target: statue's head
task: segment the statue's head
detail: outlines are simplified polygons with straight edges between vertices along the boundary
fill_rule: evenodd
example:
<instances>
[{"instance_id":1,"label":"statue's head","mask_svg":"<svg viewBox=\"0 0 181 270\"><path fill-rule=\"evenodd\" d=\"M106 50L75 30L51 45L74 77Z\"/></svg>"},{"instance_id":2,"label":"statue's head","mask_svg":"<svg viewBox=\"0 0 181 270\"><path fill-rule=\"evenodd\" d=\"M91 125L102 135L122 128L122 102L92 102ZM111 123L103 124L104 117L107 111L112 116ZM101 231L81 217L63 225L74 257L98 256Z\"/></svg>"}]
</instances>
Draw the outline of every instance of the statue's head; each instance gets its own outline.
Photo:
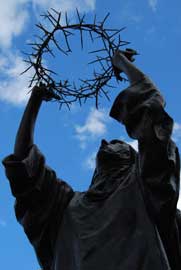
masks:
<instances>
[{"instance_id":1,"label":"statue's head","mask_svg":"<svg viewBox=\"0 0 181 270\"><path fill-rule=\"evenodd\" d=\"M111 193L126 179L128 174L130 174L135 163L136 158L137 154L135 150L128 144L122 141L118 140L113 140L109 142L102 140L101 144L96 157L96 166L92 180L91 184L87 193L86 194L87 197L91 198L91 200L103 199Z\"/></svg>"},{"instance_id":2,"label":"statue's head","mask_svg":"<svg viewBox=\"0 0 181 270\"><path fill-rule=\"evenodd\" d=\"M115 170L118 168L126 166L131 163L132 163L132 159L136 157L135 156L133 152L134 151L130 146L130 145L120 140L113 140L109 142L105 141L107 140L102 140L101 144L96 157L96 169L98 173L102 173L104 171Z\"/></svg>"},{"instance_id":3,"label":"statue's head","mask_svg":"<svg viewBox=\"0 0 181 270\"><path fill-rule=\"evenodd\" d=\"M120 175L131 167L135 161L136 155L136 151L128 144L118 139L107 142L106 140L102 140L100 147L97 153L96 160L96 166L94 174L91 185L94 183L101 177L111 176L111 177Z\"/></svg>"}]
</instances>

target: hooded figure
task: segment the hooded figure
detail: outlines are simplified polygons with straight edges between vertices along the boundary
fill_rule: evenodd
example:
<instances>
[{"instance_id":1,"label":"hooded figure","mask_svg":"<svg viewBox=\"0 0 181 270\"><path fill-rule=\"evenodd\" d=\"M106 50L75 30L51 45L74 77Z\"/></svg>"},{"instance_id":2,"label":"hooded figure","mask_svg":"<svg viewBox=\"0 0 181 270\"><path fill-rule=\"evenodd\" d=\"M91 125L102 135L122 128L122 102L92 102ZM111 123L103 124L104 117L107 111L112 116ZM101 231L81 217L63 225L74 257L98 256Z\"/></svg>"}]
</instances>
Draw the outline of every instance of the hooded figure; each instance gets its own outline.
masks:
<instances>
[{"instance_id":1,"label":"hooded figure","mask_svg":"<svg viewBox=\"0 0 181 270\"><path fill-rule=\"evenodd\" d=\"M138 140L139 146L138 154L128 143L117 140L109 142L103 140L97 154L96 167L90 187L84 192L75 192L67 183L58 179L54 171L45 165L45 159L35 145L31 146L24 158L20 160L15 154L9 156L3 161L13 194L16 198L15 210L17 218L35 249L40 264L44 270L171 270L181 270L181 216L176 207L179 194L179 183L180 165L178 150L171 138L173 121L164 110L164 101L161 95L152 82L145 76L141 76L135 83L119 94L114 103L110 113L111 117L124 124L130 137Z\"/></svg>"}]
</instances>

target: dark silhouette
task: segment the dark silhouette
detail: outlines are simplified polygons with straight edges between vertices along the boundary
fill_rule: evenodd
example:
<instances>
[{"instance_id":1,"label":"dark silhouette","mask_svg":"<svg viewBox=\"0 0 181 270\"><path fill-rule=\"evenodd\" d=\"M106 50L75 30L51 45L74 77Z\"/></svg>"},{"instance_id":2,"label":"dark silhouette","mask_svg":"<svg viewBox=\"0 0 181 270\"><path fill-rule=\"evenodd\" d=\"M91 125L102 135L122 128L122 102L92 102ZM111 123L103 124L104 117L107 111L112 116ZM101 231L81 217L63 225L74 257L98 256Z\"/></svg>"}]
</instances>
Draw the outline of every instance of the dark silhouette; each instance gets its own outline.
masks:
<instances>
[{"instance_id":1,"label":"dark silhouette","mask_svg":"<svg viewBox=\"0 0 181 270\"><path fill-rule=\"evenodd\" d=\"M9 156L3 161L13 194L16 198L15 210L17 219L23 227L31 243L34 247L40 264L44 270L164 270L181 270L181 212L176 208L179 194L179 184L180 164L178 150L171 138L173 120L164 110L165 101L152 81L130 62L121 52L117 51L113 57L112 62L117 73L124 72L132 85L120 93L113 104L110 114L115 119L124 124L130 137L138 140L139 146L138 153L129 145L119 140L108 142L104 139L97 154L96 167L90 187L86 192L74 192L68 184L58 179L54 171L45 165L45 159L34 144L33 138L34 127L39 109L43 100L52 99L45 87L34 87L31 96L23 116L16 138L14 154Z\"/></svg>"}]
</instances>

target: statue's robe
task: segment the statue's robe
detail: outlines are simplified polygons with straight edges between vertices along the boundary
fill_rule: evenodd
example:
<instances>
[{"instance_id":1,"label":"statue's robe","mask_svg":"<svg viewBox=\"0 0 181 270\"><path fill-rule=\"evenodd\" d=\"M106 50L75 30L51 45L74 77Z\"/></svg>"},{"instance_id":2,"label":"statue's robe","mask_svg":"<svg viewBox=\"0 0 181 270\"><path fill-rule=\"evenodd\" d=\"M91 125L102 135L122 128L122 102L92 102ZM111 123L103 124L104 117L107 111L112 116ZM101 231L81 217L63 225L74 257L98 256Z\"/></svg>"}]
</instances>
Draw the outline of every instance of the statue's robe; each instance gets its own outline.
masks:
<instances>
[{"instance_id":1,"label":"statue's robe","mask_svg":"<svg viewBox=\"0 0 181 270\"><path fill-rule=\"evenodd\" d=\"M45 159L34 144L30 150L26 158L20 161L13 154L3 160L13 194L16 198L15 210L17 219L23 227L26 234L35 250L40 264L44 270L160 270L181 270L181 216L176 207L179 194L179 178L180 170L178 149L170 137L172 130L173 121L164 110L164 101L157 89L148 78L144 78L126 89L117 97L111 111L111 115L126 126L129 135L133 138L138 140L139 146L139 152L137 153L125 143L119 153L119 159L110 158L111 170L106 174L101 174L96 170L91 184L87 192L74 192L66 182L58 179L54 171L45 165Z\"/></svg>"}]
</instances>

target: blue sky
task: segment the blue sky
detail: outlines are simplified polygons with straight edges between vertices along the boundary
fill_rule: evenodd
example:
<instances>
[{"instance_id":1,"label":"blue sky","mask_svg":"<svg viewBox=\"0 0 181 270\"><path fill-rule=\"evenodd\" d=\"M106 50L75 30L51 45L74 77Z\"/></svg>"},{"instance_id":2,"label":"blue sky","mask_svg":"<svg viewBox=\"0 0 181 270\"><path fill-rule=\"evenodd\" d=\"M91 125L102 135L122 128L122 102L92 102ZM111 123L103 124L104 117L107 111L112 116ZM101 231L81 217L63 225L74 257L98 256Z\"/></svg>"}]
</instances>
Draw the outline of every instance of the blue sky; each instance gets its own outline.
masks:
<instances>
[{"instance_id":1,"label":"blue sky","mask_svg":"<svg viewBox=\"0 0 181 270\"><path fill-rule=\"evenodd\" d=\"M0 159L13 151L15 135L28 97L28 74L19 77L20 72L26 67L22 60L21 50L27 50L26 42L33 39L33 35L36 31L34 25L39 19L39 15L42 11L52 7L63 11L67 10L73 19L76 7L83 12L87 13L88 18L94 17L95 12L101 20L108 12L112 13L108 22L109 27L122 27L126 25L127 29L122 33L122 38L131 42L131 46L139 51L140 55L136 60L137 66L150 76L165 96L167 103L167 110L175 121L173 136L180 149L181 146L181 127L180 104L181 97L180 84L181 71L180 67L181 21L181 2L177 0L172 1L164 0L116 0L112 1L103 0L9 0L4 1L0 0L0 120L1 124L0 141ZM128 138L123 127L113 120L109 118L108 114L112 103L102 98L99 112L95 110L94 103L89 102L81 108L75 104L69 112L66 107L60 111L57 103L47 103L42 106L36 128L35 140L41 150L45 155L48 164L55 169L59 177L64 179L76 190L85 190L89 185L93 171L95 154L102 138L110 139L119 138L126 140L136 147L136 142ZM11 194L8 182L5 177L2 165L0 171L0 237L1 241L0 250L1 268L7 270L25 270L39 269L33 250L25 236L20 225L16 222L13 210L14 199ZM55 59L55 65L60 66L62 76L68 74L81 75L86 63L84 52L76 54L75 50L70 58L61 65L59 59ZM111 92L111 102L114 98L128 84L112 82L118 87ZM181 200L177 206L181 209Z\"/></svg>"}]
</instances>

